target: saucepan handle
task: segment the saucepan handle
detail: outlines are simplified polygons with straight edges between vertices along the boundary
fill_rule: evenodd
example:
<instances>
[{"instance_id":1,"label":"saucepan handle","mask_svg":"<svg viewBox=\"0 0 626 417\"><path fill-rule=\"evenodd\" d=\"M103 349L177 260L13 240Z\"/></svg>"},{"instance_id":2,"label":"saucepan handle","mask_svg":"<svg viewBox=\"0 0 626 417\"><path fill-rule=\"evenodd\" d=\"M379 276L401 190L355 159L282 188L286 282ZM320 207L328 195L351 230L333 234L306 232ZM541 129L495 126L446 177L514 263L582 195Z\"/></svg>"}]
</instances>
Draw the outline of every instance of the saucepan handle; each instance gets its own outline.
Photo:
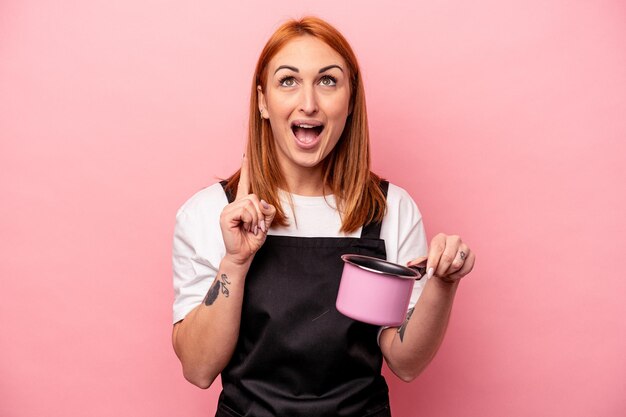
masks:
<instances>
[{"instance_id":1,"label":"saucepan handle","mask_svg":"<svg viewBox=\"0 0 626 417\"><path fill-rule=\"evenodd\" d=\"M414 270L420 275L414 279L419 280L422 278L426 275L426 263L427 259L424 259L423 261L415 265L409 266L407 267Z\"/></svg>"}]
</instances>

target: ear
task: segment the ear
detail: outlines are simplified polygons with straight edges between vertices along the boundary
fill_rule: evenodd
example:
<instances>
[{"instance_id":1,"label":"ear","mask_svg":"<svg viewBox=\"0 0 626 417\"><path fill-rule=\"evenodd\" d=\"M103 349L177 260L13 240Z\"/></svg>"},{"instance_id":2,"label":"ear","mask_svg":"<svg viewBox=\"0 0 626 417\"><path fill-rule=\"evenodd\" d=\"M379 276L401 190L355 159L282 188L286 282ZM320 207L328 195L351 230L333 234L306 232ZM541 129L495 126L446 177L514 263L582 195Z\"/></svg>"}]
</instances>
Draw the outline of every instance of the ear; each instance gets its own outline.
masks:
<instances>
[{"instance_id":1,"label":"ear","mask_svg":"<svg viewBox=\"0 0 626 417\"><path fill-rule=\"evenodd\" d=\"M266 102L264 93L263 92L262 88L259 84L257 87L257 99L260 113L262 118L267 119L269 119L269 114L268 114Z\"/></svg>"}]
</instances>

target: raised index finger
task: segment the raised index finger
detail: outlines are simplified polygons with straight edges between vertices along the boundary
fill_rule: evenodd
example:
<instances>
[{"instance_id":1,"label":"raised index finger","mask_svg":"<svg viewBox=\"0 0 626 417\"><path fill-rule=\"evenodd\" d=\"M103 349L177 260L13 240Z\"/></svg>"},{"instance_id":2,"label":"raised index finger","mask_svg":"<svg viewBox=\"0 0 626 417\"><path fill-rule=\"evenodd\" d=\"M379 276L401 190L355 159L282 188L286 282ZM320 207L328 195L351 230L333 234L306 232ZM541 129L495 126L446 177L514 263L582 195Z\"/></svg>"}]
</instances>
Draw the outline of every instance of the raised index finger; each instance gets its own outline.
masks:
<instances>
[{"instance_id":1,"label":"raised index finger","mask_svg":"<svg viewBox=\"0 0 626 417\"><path fill-rule=\"evenodd\" d=\"M240 171L240 176L236 195L235 200L239 200L245 197L249 194L250 187L249 172L249 165L247 156L244 153L242 160L242 165Z\"/></svg>"}]
</instances>

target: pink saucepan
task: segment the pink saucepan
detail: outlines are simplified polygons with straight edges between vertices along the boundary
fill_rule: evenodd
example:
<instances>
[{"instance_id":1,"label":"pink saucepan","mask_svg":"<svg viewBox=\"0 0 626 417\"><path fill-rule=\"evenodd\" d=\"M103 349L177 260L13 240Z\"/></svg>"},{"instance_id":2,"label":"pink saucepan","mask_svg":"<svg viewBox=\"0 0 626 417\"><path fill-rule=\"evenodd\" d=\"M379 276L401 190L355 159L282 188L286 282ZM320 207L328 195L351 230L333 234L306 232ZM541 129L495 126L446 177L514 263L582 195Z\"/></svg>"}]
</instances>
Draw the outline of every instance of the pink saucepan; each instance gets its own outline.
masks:
<instances>
[{"instance_id":1,"label":"pink saucepan","mask_svg":"<svg viewBox=\"0 0 626 417\"><path fill-rule=\"evenodd\" d=\"M407 267L380 259L362 255L348 254L341 257L344 263L336 304L337 310L347 316L359 321L382 326L398 326L404 321L406 314L415 280L420 280L425 273L425 269L423 265Z\"/></svg>"}]
</instances>

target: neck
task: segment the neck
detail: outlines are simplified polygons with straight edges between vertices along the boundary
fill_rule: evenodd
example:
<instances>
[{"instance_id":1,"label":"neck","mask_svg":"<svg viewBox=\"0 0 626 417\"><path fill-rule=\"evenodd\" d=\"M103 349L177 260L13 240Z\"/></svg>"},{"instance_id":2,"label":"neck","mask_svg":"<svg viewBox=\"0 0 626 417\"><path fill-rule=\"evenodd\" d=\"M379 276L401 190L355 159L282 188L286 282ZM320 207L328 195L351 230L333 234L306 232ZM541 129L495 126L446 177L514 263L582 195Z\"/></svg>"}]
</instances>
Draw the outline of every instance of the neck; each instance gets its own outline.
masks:
<instances>
[{"instance_id":1,"label":"neck","mask_svg":"<svg viewBox=\"0 0 626 417\"><path fill-rule=\"evenodd\" d=\"M324 188L322 166L317 166L312 168L302 169L292 172L285 172L285 179L288 187L288 191L291 193L304 196L320 196L324 195Z\"/></svg>"}]
</instances>

